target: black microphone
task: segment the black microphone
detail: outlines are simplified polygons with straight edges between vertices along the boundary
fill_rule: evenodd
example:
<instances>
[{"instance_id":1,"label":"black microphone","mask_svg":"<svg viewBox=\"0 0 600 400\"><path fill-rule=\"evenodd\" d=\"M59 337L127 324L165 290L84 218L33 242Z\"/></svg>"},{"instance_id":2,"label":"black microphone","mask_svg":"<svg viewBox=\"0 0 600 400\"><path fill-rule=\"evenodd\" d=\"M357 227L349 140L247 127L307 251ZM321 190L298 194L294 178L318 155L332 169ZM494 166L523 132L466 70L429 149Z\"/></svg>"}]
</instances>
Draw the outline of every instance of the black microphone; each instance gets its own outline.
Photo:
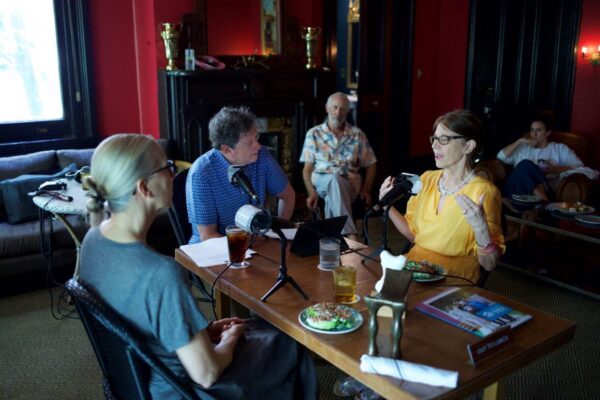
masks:
<instances>
[{"instance_id":1,"label":"black microphone","mask_svg":"<svg viewBox=\"0 0 600 400\"><path fill-rule=\"evenodd\" d=\"M228 181L236 187L240 187L243 191L249 195L254 203L258 204L259 199L247 175L243 171L242 167L231 165L228 168Z\"/></svg>"},{"instance_id":2,"label":"black microphone","mask_svg":"<svg viewBox=\"0 0 600 400\"><path fill-rule=\"evenodd\" d=\"M394 204L395 202L408 195L417 194L420 190L421 186L419 177L415 175L403 173L397 177L391 190L382 197L367 213L372 213L377 211L384 207Z\"/></svg>"}]
</instances>

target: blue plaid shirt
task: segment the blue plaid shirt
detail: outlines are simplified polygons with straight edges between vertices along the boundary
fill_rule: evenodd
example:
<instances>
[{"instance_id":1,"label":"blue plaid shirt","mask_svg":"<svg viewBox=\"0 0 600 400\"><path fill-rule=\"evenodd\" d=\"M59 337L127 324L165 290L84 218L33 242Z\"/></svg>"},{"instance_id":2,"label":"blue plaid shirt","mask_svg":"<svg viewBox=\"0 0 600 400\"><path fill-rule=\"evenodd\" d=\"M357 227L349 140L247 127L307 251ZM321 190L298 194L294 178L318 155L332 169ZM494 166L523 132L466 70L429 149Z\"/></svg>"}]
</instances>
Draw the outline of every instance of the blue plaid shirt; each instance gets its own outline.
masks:
<instances>
[{"instance_id":1,"label":"blue plaid shirt","mask_svg":"<svg viewBox=\"0 0 600 400\"><path fill-rule=\"evenodd\" d=\"M201 241L197 228L197 224L208 225L216 224L219 232L224 235L226 226L234 224L235 214L241 206L251 203L249 196L240 188L234 186L228 181L227 170L230 164L218 150L211 149L196 160L191 167L186 184L186 190L187 210L193 233L189 243L197 243ZM267 192L275 196L283 191L288 185L287 177L279 165L273 158L265 147L260 147L257 161L244 167L244 171L250 180L259 198L260 205L264 205Z\"/></svg>"}]
</instances>

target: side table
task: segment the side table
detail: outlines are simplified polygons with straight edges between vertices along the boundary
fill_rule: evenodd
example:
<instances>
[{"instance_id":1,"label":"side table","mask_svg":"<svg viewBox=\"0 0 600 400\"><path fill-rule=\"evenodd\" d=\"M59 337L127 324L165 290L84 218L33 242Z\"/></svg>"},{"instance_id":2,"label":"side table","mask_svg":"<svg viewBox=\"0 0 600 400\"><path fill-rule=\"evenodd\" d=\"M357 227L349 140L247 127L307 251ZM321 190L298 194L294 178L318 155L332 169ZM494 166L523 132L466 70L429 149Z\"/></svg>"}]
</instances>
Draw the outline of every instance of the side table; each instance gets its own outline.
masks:
<instances>
[{"instance_id":1,"label":"side table","mask_svg":"<svg viewBox=\"0 0 600 400\"><path fill-rule=\"evenodd\" d=\"M67 189L59 192L61 196L66 197L68 196L72 198L72 201L66 201L49 194L40 194L33 197L33 202L41 209L51 214L57 219L63 223L74 241L76 248L76 262L74 272L74 277L78 279L79 273L80 256L81 242L73 227L65 217L65 215L83 215L86 209L85 204L87 199L86 194L81 185L73 180L66 180L67 184ZM41 234L43 234L43 220L40 218L41 230Z\"/></svg>"}]
</instances>

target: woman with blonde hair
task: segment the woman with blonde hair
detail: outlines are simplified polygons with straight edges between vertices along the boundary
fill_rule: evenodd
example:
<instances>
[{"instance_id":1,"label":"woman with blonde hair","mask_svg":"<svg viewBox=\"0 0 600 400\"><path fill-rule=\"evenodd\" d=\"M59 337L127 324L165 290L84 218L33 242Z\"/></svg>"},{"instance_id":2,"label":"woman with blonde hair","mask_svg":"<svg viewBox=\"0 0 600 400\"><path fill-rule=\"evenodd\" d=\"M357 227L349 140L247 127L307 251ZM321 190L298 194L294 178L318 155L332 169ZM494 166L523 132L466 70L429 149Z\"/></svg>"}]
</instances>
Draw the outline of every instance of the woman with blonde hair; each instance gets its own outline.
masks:
<instances>
[{"instance_id":1,"label":"woman with blonde hair","mask_svg":"<svg viewBox=\"0 0 600 400\"><path fill-rule=\"evenodd\" d=\"M299 397L316 398L316 374L311 360L304 349L287 336L259 321L251 323L237 318L231 318L209 322L201 312L193 295L184 269L172 258L158 253L146 244L146 235L151 224L160 211L170 206L172 199L172 180L175 171L173 162L167 159L159 144L152 138L138 134L119 134L105 139L93 153L90 175L87 180L91 195L88 205L93 226L87 234L82 245L80 278L85 285L123 317L146 338L149 345L162 361L179 377L191 380L201 398L255 399L276 398L291 399ZM153 398L179 398L171 386L159 376L152 375L150 389ZM105 206L110 216L104 220Z\"/></svg>"}]
</instances>

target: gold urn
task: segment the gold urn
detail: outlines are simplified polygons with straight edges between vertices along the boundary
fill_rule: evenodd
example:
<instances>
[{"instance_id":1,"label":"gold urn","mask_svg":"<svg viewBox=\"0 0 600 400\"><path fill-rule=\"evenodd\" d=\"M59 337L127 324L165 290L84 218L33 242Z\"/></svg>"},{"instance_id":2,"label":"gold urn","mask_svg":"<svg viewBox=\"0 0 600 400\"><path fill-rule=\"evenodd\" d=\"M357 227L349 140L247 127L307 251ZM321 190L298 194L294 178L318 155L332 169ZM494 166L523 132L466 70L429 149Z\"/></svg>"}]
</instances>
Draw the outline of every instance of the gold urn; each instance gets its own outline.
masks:
<instances>
[{"instance_id":1,"label":"gold urn","mask_svg":"<svg viewBox=\"0 0 600 400\"><path fill-rule=\"evenodd\" d=\"M178 45L178 39L180 34L181 24L177 23L161 23L162 29L160 33L164 41L165 49L166 56L167 60L166 70L177 70L176 60L179 56Z\"/></svg>"},{"instance_id":2,"label":"gold urn","mask_svg":"<svg viewBox=\"0 0 600 400\"><path fill-rule=\"evenodd\" d=\"M318 38L321 32L321 27L311 27L307 26L302 28L302 37L306 42L306 52L307 58L306 69L313 69L317 67L316 62L316 54Z\"/></svg>"}]
</instances>

